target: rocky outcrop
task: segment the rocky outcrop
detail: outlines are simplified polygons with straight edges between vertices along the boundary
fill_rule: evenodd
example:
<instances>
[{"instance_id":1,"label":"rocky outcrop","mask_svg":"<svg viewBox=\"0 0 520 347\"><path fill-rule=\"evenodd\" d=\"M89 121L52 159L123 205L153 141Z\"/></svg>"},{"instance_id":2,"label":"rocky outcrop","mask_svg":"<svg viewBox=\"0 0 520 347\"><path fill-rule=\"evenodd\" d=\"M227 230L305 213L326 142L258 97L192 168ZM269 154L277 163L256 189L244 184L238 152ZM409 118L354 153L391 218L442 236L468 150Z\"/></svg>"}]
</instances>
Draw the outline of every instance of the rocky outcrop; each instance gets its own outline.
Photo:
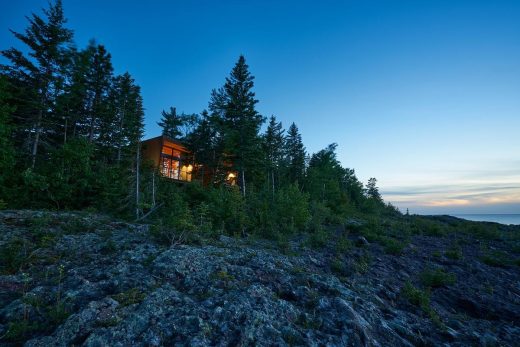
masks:
<instances>
[{"instance_id":1,"label":"rocky outcrop","mask_svg":"<svg viewBox=\"0 0 520 347\"><path fill-rule=\"evenodd\" d=\"M400 255L387 254L378 243L359 242L358 236L351 236L354 246L340 251L332 245L323 249L312 249L295 240L283 254L270 242L225 237L199 245L161 246L151 241L147 226L128 224L93 215L40 213L27 211L0 212L0 246L4 255L0 285L0 343L5 345L50 346L159 346L164 345L223 346L231 345L392 346L435 345L515 345L520 337L520 274L518 266L491 267L480 260L480 245L466 238L458 257L447 257L444 253L458 236L437 237L415 236ZM426 289L420 283L420 273L433 266L455 276L455 282ZM428 303L416 301L402 289L407 282L429 298ZM506 246L497 241L492 247L503 250ZM25 259L15 259L21 253Z\"/></svg>"}]
</instances>

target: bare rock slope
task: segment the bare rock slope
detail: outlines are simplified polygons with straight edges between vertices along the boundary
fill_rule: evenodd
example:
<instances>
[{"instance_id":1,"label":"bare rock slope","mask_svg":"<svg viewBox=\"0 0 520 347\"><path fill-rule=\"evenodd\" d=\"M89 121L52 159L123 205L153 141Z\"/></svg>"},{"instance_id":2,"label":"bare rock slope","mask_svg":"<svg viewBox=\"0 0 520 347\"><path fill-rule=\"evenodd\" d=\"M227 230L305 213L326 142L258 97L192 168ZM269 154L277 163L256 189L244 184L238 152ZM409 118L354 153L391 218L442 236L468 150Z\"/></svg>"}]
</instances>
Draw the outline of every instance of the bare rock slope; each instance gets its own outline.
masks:
<instances>
[{"instance_id":1,"label":"bare rock slope","mask_svg":"<svg viewBox=\"0 0 520 347\"><path fill-rule=\"evenodd\" d=\"M168 345L215 346L256 345L366 346L465 345L517 345L520 338L520 267L513 262L518 255L508 242L498 240L486 242L486 254L481 242L467 235L450 234L442 237L415 235L401 251L389 252L380 244L366 241L344 229L335 232L345 234L341 246L334 242L317 250L296 239L281 251L273 242L223 237L197 245L162 246L152 241L147 226L117 222L98 215L21 211L3 211L0 217L0 345L53 346L155 346ZM508 262L484 258L487 253L510 258Z\"/></svg>"}]
</instances>

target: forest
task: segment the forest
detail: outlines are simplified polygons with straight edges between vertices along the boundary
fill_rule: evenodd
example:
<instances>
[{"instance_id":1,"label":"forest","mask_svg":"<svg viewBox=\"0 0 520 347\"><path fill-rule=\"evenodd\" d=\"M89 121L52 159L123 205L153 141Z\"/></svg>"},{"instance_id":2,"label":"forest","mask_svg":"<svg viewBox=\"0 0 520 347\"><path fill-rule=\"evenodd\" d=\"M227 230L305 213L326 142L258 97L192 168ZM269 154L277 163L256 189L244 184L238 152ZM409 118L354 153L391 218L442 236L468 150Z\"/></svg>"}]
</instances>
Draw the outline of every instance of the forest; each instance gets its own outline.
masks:
<instances>
[{"instance_id":1,"label":"forest","mask_svg":"<svg viewBox=\"0 0 520 347\"><path fill-rule=\"evenodd\" d=\"M178 113L173 106L162 113L161 126L164 134L183 142L192 150L197 162L214 173L211 184L201 184L196 181L182 185L159 175L156 168L140 158L141 143L144 133L144 108L140 88L129 73L115 74L110 54L106 47L92 40L83 48L77 48L72 30L68 27L61 0L49 4L42 17L33 13L24 32L11 32L23 45L24 49L8 48L1 52L8 63L0 66L0 209L89 210L131 220L145 220L155 225L158 236L171 243L197 234L214 235L250 235L278 239L304 232L320 237L328 226L343 221L350 216L389 216L401 214L395 207L384 202L378 190L376 178L371 178L365 185L357 178L353 169L342 166L336 155L337 143L332 143L316 153L307 153L298 126L293 122L286 130L275 116L266 117L257 111L257 99L254 90L254 79L244 56L240 56L222 85L211 92L207 108L201 112L192 114ZM237 186L226 185L218 173L225 161L238 173Z\"/></svg>"}]
</instances>

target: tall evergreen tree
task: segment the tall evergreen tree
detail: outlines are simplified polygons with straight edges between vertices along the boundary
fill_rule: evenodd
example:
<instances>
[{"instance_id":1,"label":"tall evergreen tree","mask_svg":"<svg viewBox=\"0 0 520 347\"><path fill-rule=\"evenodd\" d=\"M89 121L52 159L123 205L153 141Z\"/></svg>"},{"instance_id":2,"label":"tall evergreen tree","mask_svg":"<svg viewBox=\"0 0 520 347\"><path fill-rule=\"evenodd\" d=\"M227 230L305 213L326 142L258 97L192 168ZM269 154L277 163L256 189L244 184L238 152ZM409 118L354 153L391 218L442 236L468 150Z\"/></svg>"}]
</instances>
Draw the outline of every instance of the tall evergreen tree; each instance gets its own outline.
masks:
<instances>
[{"instance_id":1,"label":"tall evergreen tree","mask_svg":"<svg viewBox=\"0 0 520 347\"><path fill-rule=\"evenodd\" d=\"M202 165L200 169L196 173L199 179L204 179L211 176L213 181L219 158L216 154L222 152L217 149L219 142L217 139L217 131L207 111L205 109L197 119L197 124L192 132L186 135L186 141L193 152L196 162Z\"/></svg>"},{"instance_id":2,"label":"tall evergreen tree","mask_svg":"<svg viewBox=\"0 0 520 347\"><path fill-rule=\"evenodd\" d=\"M222 88L213 91L209 107L213 115L220 118L219 129L223 142L224 150L232 159L233 168L239 172L238 183L244 197L246 193L246 175L254 176L254 171L259 167L261 160L261 141L258 134L264 119L257 111L255 107L257 101L253 92L254 78L250 73L244 57L241 55Z\"/></svg>"},{"instance_id":3,"label":"tall evergreen tree","mask_svg":"<svg viewBox=\"0 0 520 347\"><path fill-rule=\"evenodd\" d=\"M111 61L111 55L107 51L103 45L98 45L92 40L87 48L90 62L86 80L87 90L85 103L86 113L86 124L83 124L83 128L88 131L87 137L91 143L106 136L111 129L113 118L109 111L109 95L113 73L113 69Z\"/></svg>"},{"instance_id":4,"label":"tall evergreen tree","mask_svg":"<svg viewBox=\"0 0 520 347\"><path fill-rule=\"evenodd\" d=\"M0 75L0 173L0 200L7 199L7 193L6 191L8 178L12 172L15 165L15 154L12 142L12 128L11 115L15 109L8 104L8 96L7 80L4 76Z\"/></svg>"},{"instance_id":5,"label":"tall evergreen tree","mask_svg":"<svg viewBox=\"0 0 520 347\"><path fill-rule=\"evenodd\" d=\"M267 178L268 184L274 193L276 183L275 180L279 175L279 171L284 152L285 137L284 136L284 130L281 122L277 122L275 116L271 116L265 133L263 137L263 148L266 159Z\"/></svg>"},{"instance_id":6,"label":"tall evergreen tree","mask_svg":"<svg viewBox=\"0 0 520 347\"><path fill-rule=\"evenodd\" d=\"M24 98L24 107L19 107L15 118L24 125L25 133L30 150L31 161L30 166L34 168L41 143L45 143L48 138L57 135L55 127L58 122L52 118L56 115L55 108L56 99L64 90L64 71L70 60L70 49L72 42L73 32L65 27L66 20L64 16L61 0L57 1L44 11L46 19L34 14L28 18L29 24L24 33L19 33L12 31L13 35L28 47L28 55L15 48L2 51L2 55L10 61L11 65L1 65L2 70L7 73L12 80L17 80L15 87L24 89L22 93L17 93Z\"/></svg>"},{"instance_id":7,"label":"tall evergreen tree","mask_svg":"<svg viewBox=\"0 0 520 347\"><path fill-rule=\"evenodd\" d=\"M108 132L108 136L106 140L109 147L115 150L115 158L118 164L124 159L133 159L136 148L143 134L144 124L144 112L142 98L140 92L140 88L128 72L125 74L115 77L113 81L113 86L111 90L111 98L112 130Z\"/></svg>"},{"instance_id":8,"label":"tall evergreen tree","mask_svg":"<svg viewBox=\"0 0 520 347\"><path fill-rule=\"evenodd\" d=\"M177 114L176 108L171 106L169 111L163 110L161 114L162 116L161 120L157 123L162 129L162 134L172 138L176 139L180 138L183 134L181 129L185 123L185 119L184 115Z\"/></svg>"},{"instance_id":9,"label":"tall evergreen tree","mask_svg":"<svg viewBox=\"0 0 520 347\"><path fill-rule=\"evenodd\" d=\"M297 183L301 185L305 174L305 156L306 158L305 148L303 144L301 135L295 123L292 123L288 130L285 147L286 149L286 157L289 181L292 183Z\"/></svg>"},{"instance_id":10,"label":"tall evergreen tree","mask_svg":"<svg viewBox=\"0 0 520 347\"><path fill-rule=\"evenodd\" d=\"M376 201L381 202L382 198L379 192L379 190L377 186L377 179L373 177L368 180L368 182L366 188L366 193L367 197L375 200Z\"/></svg>"}]
</instances>

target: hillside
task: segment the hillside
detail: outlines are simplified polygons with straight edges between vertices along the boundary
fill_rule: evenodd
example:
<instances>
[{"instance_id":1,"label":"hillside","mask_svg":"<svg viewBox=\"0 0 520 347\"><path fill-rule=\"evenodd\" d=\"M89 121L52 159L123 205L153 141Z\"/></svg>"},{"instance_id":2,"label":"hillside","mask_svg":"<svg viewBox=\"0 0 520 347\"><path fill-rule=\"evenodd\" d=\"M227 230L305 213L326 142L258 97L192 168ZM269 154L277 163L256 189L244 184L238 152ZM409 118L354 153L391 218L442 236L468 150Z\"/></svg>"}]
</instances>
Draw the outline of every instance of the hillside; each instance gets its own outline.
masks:
<instances>
[{"instance_id":1,"label":"hillside","mask_svg":"<svg viewBox=\"0 0 520 347\"><path fill-rule=\"evenodd\" d=\"M376 346L448 345L514 346L520 337L520 306L519 227L508 227L487 223L471 223L448 217L414 220L413 232L407 232L406 240L400 237L405 221L383 221L380 228L373 228L370 221L351 219L329 231L327 241L295 236L285 243L249 238L198 239L187 244L166 245L156 242L149 226L118 221L97 214L24 211L1 211L0 218L0 345L53 346L80 345L88 346L121 345L195 345L281 345Z\"/></svg>"}]
</instances>

